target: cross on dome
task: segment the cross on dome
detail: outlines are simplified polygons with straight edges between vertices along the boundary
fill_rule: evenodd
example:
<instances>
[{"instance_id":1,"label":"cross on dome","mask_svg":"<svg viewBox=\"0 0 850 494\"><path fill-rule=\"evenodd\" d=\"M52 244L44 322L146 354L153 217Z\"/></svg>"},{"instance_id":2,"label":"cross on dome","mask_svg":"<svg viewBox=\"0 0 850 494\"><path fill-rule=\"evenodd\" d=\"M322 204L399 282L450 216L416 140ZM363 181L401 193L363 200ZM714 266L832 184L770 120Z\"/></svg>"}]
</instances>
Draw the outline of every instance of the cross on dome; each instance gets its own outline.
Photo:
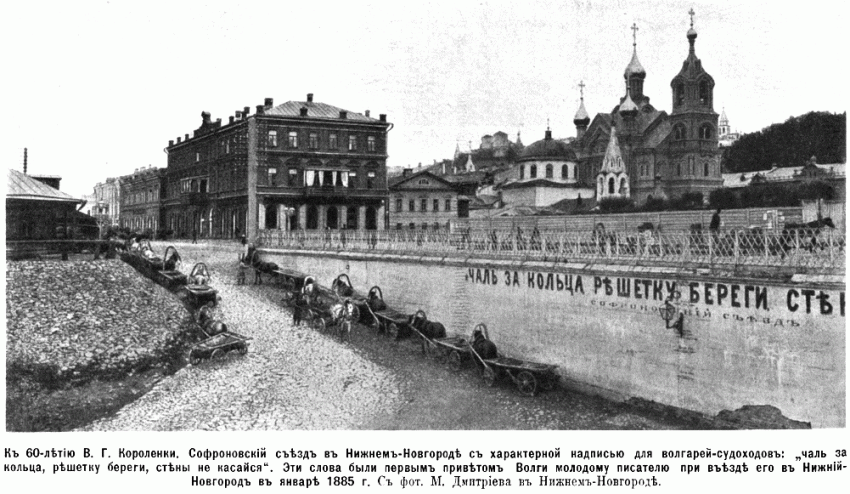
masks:
<instances>
[{"instance_id":1,"label":"cross on dome","mask_svg":"<svg viewBox=\"0 0 850 494\"><path fill-rule=\"evenodd\" d=\"M636 23L633 23L633 25L631 28L633 31L633 46L637 47L636 46L636 34L639 29L636 25Z\"/></svg>"},{"instance_id":2,"label":"cross on dome","mask_svg":"<svg viewBox=\"0 0 850 494\"><path fill-rule=\"evenodd\" d=\"M580 89L581 98L583 101L583 90L586 86L583 82L583 80L581 80L578 86Z\"/></svg>"},{"instance_id":3,"label":"cross on dome","mask_svg":"<svg viewBox=\"0 0 850 494\"><path fill-rule=\"evenodd\" d=\"M690 16L690 27L693 28L693 18L695 14L693 8L691 8L688 13Z\"/></svg>"}]
</instances>

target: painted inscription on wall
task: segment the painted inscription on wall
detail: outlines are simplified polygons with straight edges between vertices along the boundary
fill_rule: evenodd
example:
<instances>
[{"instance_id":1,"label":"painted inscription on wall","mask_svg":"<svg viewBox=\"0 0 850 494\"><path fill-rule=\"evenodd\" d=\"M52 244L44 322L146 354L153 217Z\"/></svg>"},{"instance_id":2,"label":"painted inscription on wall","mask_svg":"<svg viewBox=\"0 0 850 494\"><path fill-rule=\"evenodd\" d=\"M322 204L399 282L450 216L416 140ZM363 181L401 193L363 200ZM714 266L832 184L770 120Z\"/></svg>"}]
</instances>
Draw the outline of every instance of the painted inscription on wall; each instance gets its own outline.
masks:
<instances>
[{"instance_id":1,"label":"painted inscription on wall","mask_svg":"<svg viewBox=\"0 0 850 494\"><path fill-rule=\"evenodd\" d=\"M501 285L516 290L536 290L562 292L570 296L589 297L591 305L603 307L635 310L643 312L657 311L659 306L669 299L674 300L684 314L701 318L712 317L711 308L721 318L777 325L799 325L794 319L770 318L771 309L777 315L786 311L792 315L845 315L845 292L831 292L800 287L784 288L743 283L698 282L566 273L468 268L465 273L465 280L475 284L495 286ZM736 312L716 312L723 309L747 309L758 312L761 316L742 316Z\"/></svg>"}]
</instances>

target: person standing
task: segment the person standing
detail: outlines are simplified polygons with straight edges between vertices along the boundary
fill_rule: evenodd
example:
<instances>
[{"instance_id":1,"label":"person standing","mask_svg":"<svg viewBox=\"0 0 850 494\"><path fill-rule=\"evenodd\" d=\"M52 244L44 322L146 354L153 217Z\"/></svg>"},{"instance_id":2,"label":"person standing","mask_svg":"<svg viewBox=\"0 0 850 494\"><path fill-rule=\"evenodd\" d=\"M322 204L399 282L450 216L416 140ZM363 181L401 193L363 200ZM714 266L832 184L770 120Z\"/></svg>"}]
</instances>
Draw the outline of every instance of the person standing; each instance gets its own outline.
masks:
<instances>
[{"instance_id":1,"label":"person standing","mask_svg":"<svg viewBox=\"0 0 850 494\"><path fill-rule=\"evenodd\" d=\"M721 211L721 208L717 208L716 212L713 215L710 222L709 229L713 235L717 234L720 228L721 224L721 219L720 215Z\"/></svg>"},{"instance_id":2,"label":"person standing","mask_svg":"<svg viewBox=\"0 0 850 494\"><path fill-rule=\"evenodd\" d=\"M197 229L193 229L192 236L192 242L193 244L197 244L198 233Z\"/></svg>"}]
</instances>

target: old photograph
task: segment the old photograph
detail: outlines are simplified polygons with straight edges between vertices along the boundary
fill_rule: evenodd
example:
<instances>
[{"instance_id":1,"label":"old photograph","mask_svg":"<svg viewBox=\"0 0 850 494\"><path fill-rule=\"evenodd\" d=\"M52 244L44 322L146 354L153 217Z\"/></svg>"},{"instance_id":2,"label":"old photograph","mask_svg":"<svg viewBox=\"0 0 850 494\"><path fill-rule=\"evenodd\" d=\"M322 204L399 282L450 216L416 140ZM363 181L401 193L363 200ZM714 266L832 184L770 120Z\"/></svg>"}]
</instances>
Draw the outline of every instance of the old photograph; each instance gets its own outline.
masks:
<instances>
[{"instance_id":1,"label":"old photograph","mask_svg":"<svg viewBox=\"0 0 850 494\"><path fill-rule=\"evenodd\" d=\"M606 474L565 477L544 466L596 458L551 447L570 431L629 457L601 462L636 463L642 451L680 476L692 473L666 449L710 449L705 431L716 431L749 461L781 446L746 439L794 440L775 457L800 469L845 471L846 425L846 94L843 61L846 8L820 1L805 3L574 0L522 2L54 2L5 6L6 129L1 147L6 168L5 471L33 468L56 445L80 450L69 465L93 451L105 462L118 439L88 440L99 432L122 432L121 447L166 447L199 459L179 437L227 438L228 449L274 447L261 441L311 437L349 458L420 444L422 463L440 464L443 481L428 474L408 486L451 487L655 486ZM498 459L492 440L512 451L540 448L544 456L505 463L511 472L479 481L449 474L433 444L467 453L484 431L497 431L478 447ZM401 488L401 477L364 477L348 473L313 485ZM195 476L191 485L223 486L227 483ZM643 444L610 442L612 430ZM191 432L190 436L140 434ZM261 431L265 435L214 434Z\"/></svg>"}]
</instances>

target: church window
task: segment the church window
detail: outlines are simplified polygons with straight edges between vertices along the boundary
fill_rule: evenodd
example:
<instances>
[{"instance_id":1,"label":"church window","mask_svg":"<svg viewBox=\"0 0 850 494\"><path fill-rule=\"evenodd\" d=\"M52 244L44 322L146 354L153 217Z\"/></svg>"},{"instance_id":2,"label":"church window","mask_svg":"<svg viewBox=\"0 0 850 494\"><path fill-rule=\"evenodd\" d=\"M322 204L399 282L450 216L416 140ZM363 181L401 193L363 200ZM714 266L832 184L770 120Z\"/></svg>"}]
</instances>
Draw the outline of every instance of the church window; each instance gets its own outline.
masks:
<instances>
[{"instance_id":1,"label":"church window","mask_svg":"<svg viewBox=\"0 0 850 494\"><path fill-rule=\"evenodd\" d=\"M538 178L537 177L537 166L533 164L532 164L530 168L529 178L532 179Z\"/></svg>"},{"instance_id":2,"label":"church window","mask_svg":"<svg viewBox=\"0 0 850 494\"><path fill-rule=\"evenodd\" d=\"M620 188L619 193L625 195L627 191L627 182L625 177L622 177L620 181Z\"/></svg>"},{"instance_id":3,"label":"church window","mask_svg":"<svg viewBox=\"0 0 850 494\"><path fill-rule=\"evenodd\" d=\"M684 84L680 84L682 83L676 85L675 104L676 107L680 106L684 103L685 95L685 89Z\"/></svg>"},{"instance_id":4,"label":"church window","mask_svg":"<svg viewBox=\"0 0 850 494\"><path fill-rule=\"evenodd\" d=\"M712 138L713 130L711 125L709 124L705 124L700 127L699 135L700 139L710 139Z\"/></svg>"},{"instance_id":5,"label":"church window","mask_svg":"<svg viewBox=\"0 0 850 494\"><path fill-rule=\"evenodd\" d=\"M704 105L710 105L710 92L709 85L708 81L702 81L699 85L699 91L700 103Z\"/></svg>"},{"instance_id":6,"label":"church window","mask_svg":"<svg viewBox=\"0 0 850 494\"><path fill-rule=\"evenodd\" d=\"M686 129L684 125L682 124L677 124L674 128L674 136L675 140L684 140L686 137Z\"/></svg>"},{"instance_id":7,"label":"church window","mask_svg":"<svg viewBox=\"0 0 850 494\"><path fill-rule=\"evenodd\" d=\"M612 176L608 181L608 193L610 194L614 194L615 188L615 180Z\"/></svg>"},{"instance_id":8,"label":"church window","mask_svg":"<svg viewBox=\"0 0 850 494\"><path fill-rule=\"evenodd\" d=\"M677 176L681 176L682 174L682 170L681 163L677 163L676 167L677 172Z\"/></svg>"},{"instance_id":9,"label":"church window","mask_svg":"<svg viewBox=\"0 0 850 494\"><path fill-rule=\"evenodd\" d=\"M695 161L693 156L689 156L688 161L688 174L692 176L695 175L696 170L695 169Z\"/></svg>"},{"instance_id":10,"label":"church window","mask_svg":"<svg viewBox=\"0 0 850 494\"><path fill-rule=\"evenodd\" d=\"M546 167L546 178L553 178L553 165L551 164L547 164Z\"/></svg>"},{"instance_id":11,"label":"church window","mask_svg":"<svg viewBox=\"0 0 850 494\"><path fill-rule=\"evenodd\" d=\"M525 171L524 165L520 165L519 170L519 179L522 180L524 179L524 169Z\"/></svg>"},{"instance_id":12,"label":"church window","mask_svg":"<svg viewBox=\"0 0 850 494\"><path fill-rule=\"evenodd\" d=\"M704 164L704 176L709 176L709 164L710 163L706 162Z\"/></svg>"},{"instance_id":13,"label":"church window","mask_svg":"<svg viewBox=\"0 0 850 494\"><path fill-rule=\"evenodd\" d=\"M568 167L565 163L561 168L561 178L564 179L568 179Z\"/></svg>"}]
</instances>

